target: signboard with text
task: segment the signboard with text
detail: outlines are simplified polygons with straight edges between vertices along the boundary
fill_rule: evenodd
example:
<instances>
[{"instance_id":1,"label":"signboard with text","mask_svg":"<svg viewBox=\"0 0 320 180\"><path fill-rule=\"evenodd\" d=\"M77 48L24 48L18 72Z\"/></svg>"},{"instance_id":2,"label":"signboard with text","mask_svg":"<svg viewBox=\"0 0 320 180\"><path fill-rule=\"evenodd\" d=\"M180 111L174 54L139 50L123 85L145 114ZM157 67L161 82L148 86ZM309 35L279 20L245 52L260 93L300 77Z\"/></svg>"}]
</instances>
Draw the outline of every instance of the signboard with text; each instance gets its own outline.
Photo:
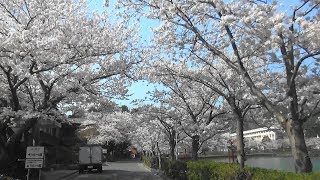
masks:
<instances>
[{"instance_id":1,"label":"signboard with text","mask_svg":"<svg viewBox=\"0 0 320 180\"><path fill-rule=\"evenodd\" d=\"M27 160L29 158L44 158L44 147L42 146L29 146L28 148L27 146L26 156Z\"/></svg>"},{"instance_id":2,"label":"signboard with text","mask_svg":"<svg viewBox=\"0 0 320 180\"><path fill-rule=\"evenodd\" d=\"M42 168L43 166L43 159L26 159L25 164L25 168L29 169L36 168Z\"/></svg>"},{"instance_id":3,"label":"signboard with text","mask_svg":"<svg viewBox=\"0 0 320 180\"><path fill-rule=\"evenodd\" d=\"M36 168L39 169L43 168L44 160L44 147L42 146L29 146L26 151L25 168L30 169Z\"/></svg>"}]
</instances>

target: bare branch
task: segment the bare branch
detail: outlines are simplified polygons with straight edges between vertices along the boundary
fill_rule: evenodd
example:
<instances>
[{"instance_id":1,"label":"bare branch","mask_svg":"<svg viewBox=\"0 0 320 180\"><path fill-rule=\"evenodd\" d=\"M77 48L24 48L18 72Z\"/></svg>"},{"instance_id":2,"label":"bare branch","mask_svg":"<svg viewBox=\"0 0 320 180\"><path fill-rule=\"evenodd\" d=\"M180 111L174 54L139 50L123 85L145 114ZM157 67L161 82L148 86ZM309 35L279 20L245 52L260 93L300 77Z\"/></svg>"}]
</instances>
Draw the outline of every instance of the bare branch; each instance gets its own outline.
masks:
<instances>
[{"instance_id":1,"label":"bare branch","mask_svg":"<svg viewBox=\"0 0 320 180\"><path fill-rule=\"evenodd\" d=\"M303 61L307 59L315 56L320 55L320 51L319 51L315 53L310 53L306 55L299 59L299 60L295 66L293 70L289 85L289 89L293 86L293 82L294 82L297 75L300 67L303 62Z\"/></svg>"}]
</instances>

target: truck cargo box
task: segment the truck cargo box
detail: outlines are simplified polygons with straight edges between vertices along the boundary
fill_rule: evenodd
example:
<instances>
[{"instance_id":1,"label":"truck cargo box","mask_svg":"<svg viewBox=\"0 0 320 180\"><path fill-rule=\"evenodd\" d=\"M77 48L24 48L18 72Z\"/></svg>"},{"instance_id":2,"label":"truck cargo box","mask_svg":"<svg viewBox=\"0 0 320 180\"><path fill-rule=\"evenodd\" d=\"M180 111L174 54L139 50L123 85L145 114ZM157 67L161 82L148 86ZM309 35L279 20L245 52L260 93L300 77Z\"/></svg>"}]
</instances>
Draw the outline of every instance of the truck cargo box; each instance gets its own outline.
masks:
<instances>
[{"instance_id":1,"label":"truck cargo box","mask_svg":"<svg viewBox=\"0 0 320 180\"><path fill-rule=\"evenodd\" d=\"M97 145L87 145L89 146L84 146L80 147L79 154L79 173L81 173L85 170L88 170L97 169L101 174L102 170L102 166L103 158L102 147Z\"/></svg>"}]
</instances>

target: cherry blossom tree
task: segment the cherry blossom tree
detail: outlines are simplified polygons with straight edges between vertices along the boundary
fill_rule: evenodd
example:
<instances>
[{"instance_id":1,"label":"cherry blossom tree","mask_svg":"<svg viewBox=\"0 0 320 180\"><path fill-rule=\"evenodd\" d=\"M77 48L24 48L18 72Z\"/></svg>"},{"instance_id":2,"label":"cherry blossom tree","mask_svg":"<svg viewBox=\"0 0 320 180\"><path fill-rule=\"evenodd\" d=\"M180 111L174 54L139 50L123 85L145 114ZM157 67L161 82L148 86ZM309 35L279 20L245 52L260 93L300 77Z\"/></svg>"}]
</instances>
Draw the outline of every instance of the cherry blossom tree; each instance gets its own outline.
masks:
<instances>
[{"instance_id":1,"label":"cherry blossom tree","mask_svg":"<svg viewBox=\"0 0 320 180\"><path fill-rule=\"evenodd\" d=\"M3 16L11 23L6 23L2 30L2 37L1 56L3 60L0 67L7 80L11 94L13 110L21 109L16 92L21 85L25 85L28 80L31 87L26 87L28 94L32 94L27 90L38 89L33 86L40 86L43 94L42 105L38 105L40 109L46 109L49 103L56 103L67 97L74 98L78 96L68 96L71 94L87 92L92 95L102 94L101 90L110 97L124 92L124 87L120 87L127 84L123 77L127 73L133 62L125 54L133 43L126 39L122 39L124 34L128 39L133 40L133 30L123 28L123 23L115 24L109 24L107 21L108 18L106 14L100 15L94 14L89 18L86 9L86 2L82 1L75 3L68 1L63 2L55 1L43 3L39 3L35 1L26 1L8 2L6 1L1 4ZM32 102L38 102L31 97Z\"/></svg>"},{"instance_id":2,"label":"cherry blossom tree","mask_svg":"<svg viewBox=\"0 0 320 180\"><path fill-rule=\"evenodd\" d=\"M160 158L162 153L167 153L171 142L169 137L172 137L172 128L168 127L170 122L158 118L159 113L156 107L147 106L137 108L134 112L120 111L121 108L114 109L114 112L106 111L92 111L86 112L84 117L80 118L84 120L81 124L83 128L78 132L86 138L89 144L107 144L110 142L120 143L129 141L132 145L142 151L146 151L153 155L158 155ZM162 123L168 123L166 125Z\"/></svg>"},{"instance_id":3,"label":"cherry blossom tree","mask_svg":"<svg viewBox=\"0 0 320 180\"><path fill-rule=\"evenodd\" d=\"M93 128L97 131L97 135L91 135L87 137L89 145L90 144L104 144L105 142L109 142L113 141L117 143L122 142L128 140L131 132L136 127L134 121L134 116L131 114L127 112L118 112L108 113L94 112L90 112L92 113L87 113L85 117L84 117L86 120L82 122L81 126L86 126L89 128ZM82 130L83 131L87 130L86 129L86 128Z\"/></svg>"},{"instance_id":4,"label":"cherry blossom tree","mask_svg":"<svg viewBox=\"0 0 320 180\"><path fill-rule=\"evenodd\" d=\"M229 106L232 111L233 117L236 121L237 141L238 161L243 169L244 165L245 157L244 150L243 133L245 117L248 111L257 108L255 101L257 100L248 92L246 85L236 73L229 71L224 68L226 65L222 63L213 62L209 60L205 60L204 57L201 58L203 61L197 62L199 56L195 56L196 60L192 61L188 59L189 62L193 62L198 65L194 65L190 68L185 62L173 63L169 61L155 61L154 65L158 68L164 67L171 70L169 71L178 78L181 78L201 84L218 94L220 101L221 105ZM193 58L190 55L189 58ZM204 61L206 62L204 63L200 63ZM160 70L163 72L164 70Z\"/></svg>"},{"instance_id":5,"label":"cherry blossom tree","mask_svg":"<svg viewBox=\"0 0 320 180\"><path fill-rule=\"evenodd\" d=\"M211 55L218 61L226 63L226 68L236 72L246 84L251 95L255 96L260 104L269 111L285 130L290 140L296 171L301 172L312 172L312 166L305 143L302 125L307 119L319 115L319 98L314 87L305 85L301 80L310 76L310 72L319 71L319 11L319 2L311 0L296 2L292 8L281 12L281 5L276 1L223 1L219 0L211 1L157 1L129 0L121 3L127 8L134 9L146 17L161 20L160 26L154 30L155 34L155 41L161 49L159 53L172 56L176 59L186 56L186 51L202 55ZM262 65L255 71L269 73L269 77L261 79L250 71L251 67L256 64ZM280 83L276 88L270 88L270 84ZM279 76L279 81L273 82L275 74Z\"/></svg>"},{"instance_id":6,"label":"cherry blossom tree","mask_svg":"<svg viewBox=\"0 0 320 180\"><path fill-rule=\"evenodd\" d=\"M162 132L165 136L164 141L169 145L169 149L170 157L172 160L176 160L176 154L175 150L177 145L183 137L183 130L179 131L179 125L180 119L177 112L173 109L168 108L160 105L159 107L155 106L153 106L147 105L149 106L144 106L139 108L137 113L142 114L143 114L148 117L148 119L156 120L161 126L159 127L162 131Z\"/></svg>"},{"instance_id":7,"label":"cherry blossom tree","mask_svg":"<svg viewBox=\"0 0 320 180\"><path fill-rule=\"evenodd\" d=\"M17 133L10 132L10 136L1 134L7 143L0 158L1 164L7 164L2 160L10 150L11 145L18 144L22 134L37 126L41 118L33 118L33 116L22 116L17 112L33 113L38 117L39 112L45 116L52 116L52 120L61 114L61 110L70 105L78 104L83 106L91 103L102 97L114 98L126 93L126 86L130 83L126 77L130 76L133 66L137 63L131 50L136 47L135 30L129 25L123 22L110 23L107 12L100 14L89 12L85 1L57 0L42 2L31 0L14 0L10 1L0 0L0 7L0 64L1 100L3 108L2 113L12 112L10 118L4 118L0 125L8 132L12 131L10 127L12 119L26 123Z\"/></svg>"},{"instance_id":8,"label":"cherry blossom tree","mask_svg":"<svg viewBox=\"0 0 320 180\"><path fill-rule=\"evenodd\" d=\"M188 80L178 78L168 69L164 66L154 66L153 72L149 72L152 74L149 78L151 82L161 82L165 86L171 90L167 91L155 91L153 96L155 100L160 101L165 106L167 106L177 111L180 117L179 124L184 133L192 139L192 157L195 161L198 156L198 152L203 143L218 134L225 129L228 124L227 118L223 118L223 115L229 113L224 109L216 104L220 98L217 94L213 92L205 86Z\"/></svg>"},{"instance_id":9,"label":"cherry blossom tree","mask_svg":"<svg viewBox=\"0 0 320 180\"><path fill-rule=\"evenodd\" d=\"M129 138L132 144L136 147L140 149L141 151L148 152L154 156L157 155L160 157L163 152L167 152L168 150L168 143L163 125L155 118L144 112L145 108L141 108L144 109L142 112L140 107L140 111L136 112L135 115L135 127L131 132L129 136Z\"/></svg>"}]
</instances>

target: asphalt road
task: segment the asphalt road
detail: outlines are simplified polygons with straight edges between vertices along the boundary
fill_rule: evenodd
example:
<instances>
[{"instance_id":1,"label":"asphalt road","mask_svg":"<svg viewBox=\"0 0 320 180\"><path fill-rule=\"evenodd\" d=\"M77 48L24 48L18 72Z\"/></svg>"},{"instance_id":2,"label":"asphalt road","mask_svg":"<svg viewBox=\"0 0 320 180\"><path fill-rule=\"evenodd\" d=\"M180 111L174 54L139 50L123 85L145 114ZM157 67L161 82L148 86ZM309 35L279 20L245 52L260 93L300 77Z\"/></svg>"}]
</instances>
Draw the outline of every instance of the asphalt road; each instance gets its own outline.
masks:
<instances>
[{"instance_id":1,"label":"asphalt road","mask_svg":"<svg viewBox=\"0 0 320 180\"><path fill-rule=\"evenodd\" d=\"M76 174L63 180L162 180L162 178L157 175L149 170L150 169L145 168L141 162L135 161L119 161L117 162L107 162L105 166L103 166L103 171L101 174L97 172L86 172L83 174Z\"/></svg>"}]
</instances>

